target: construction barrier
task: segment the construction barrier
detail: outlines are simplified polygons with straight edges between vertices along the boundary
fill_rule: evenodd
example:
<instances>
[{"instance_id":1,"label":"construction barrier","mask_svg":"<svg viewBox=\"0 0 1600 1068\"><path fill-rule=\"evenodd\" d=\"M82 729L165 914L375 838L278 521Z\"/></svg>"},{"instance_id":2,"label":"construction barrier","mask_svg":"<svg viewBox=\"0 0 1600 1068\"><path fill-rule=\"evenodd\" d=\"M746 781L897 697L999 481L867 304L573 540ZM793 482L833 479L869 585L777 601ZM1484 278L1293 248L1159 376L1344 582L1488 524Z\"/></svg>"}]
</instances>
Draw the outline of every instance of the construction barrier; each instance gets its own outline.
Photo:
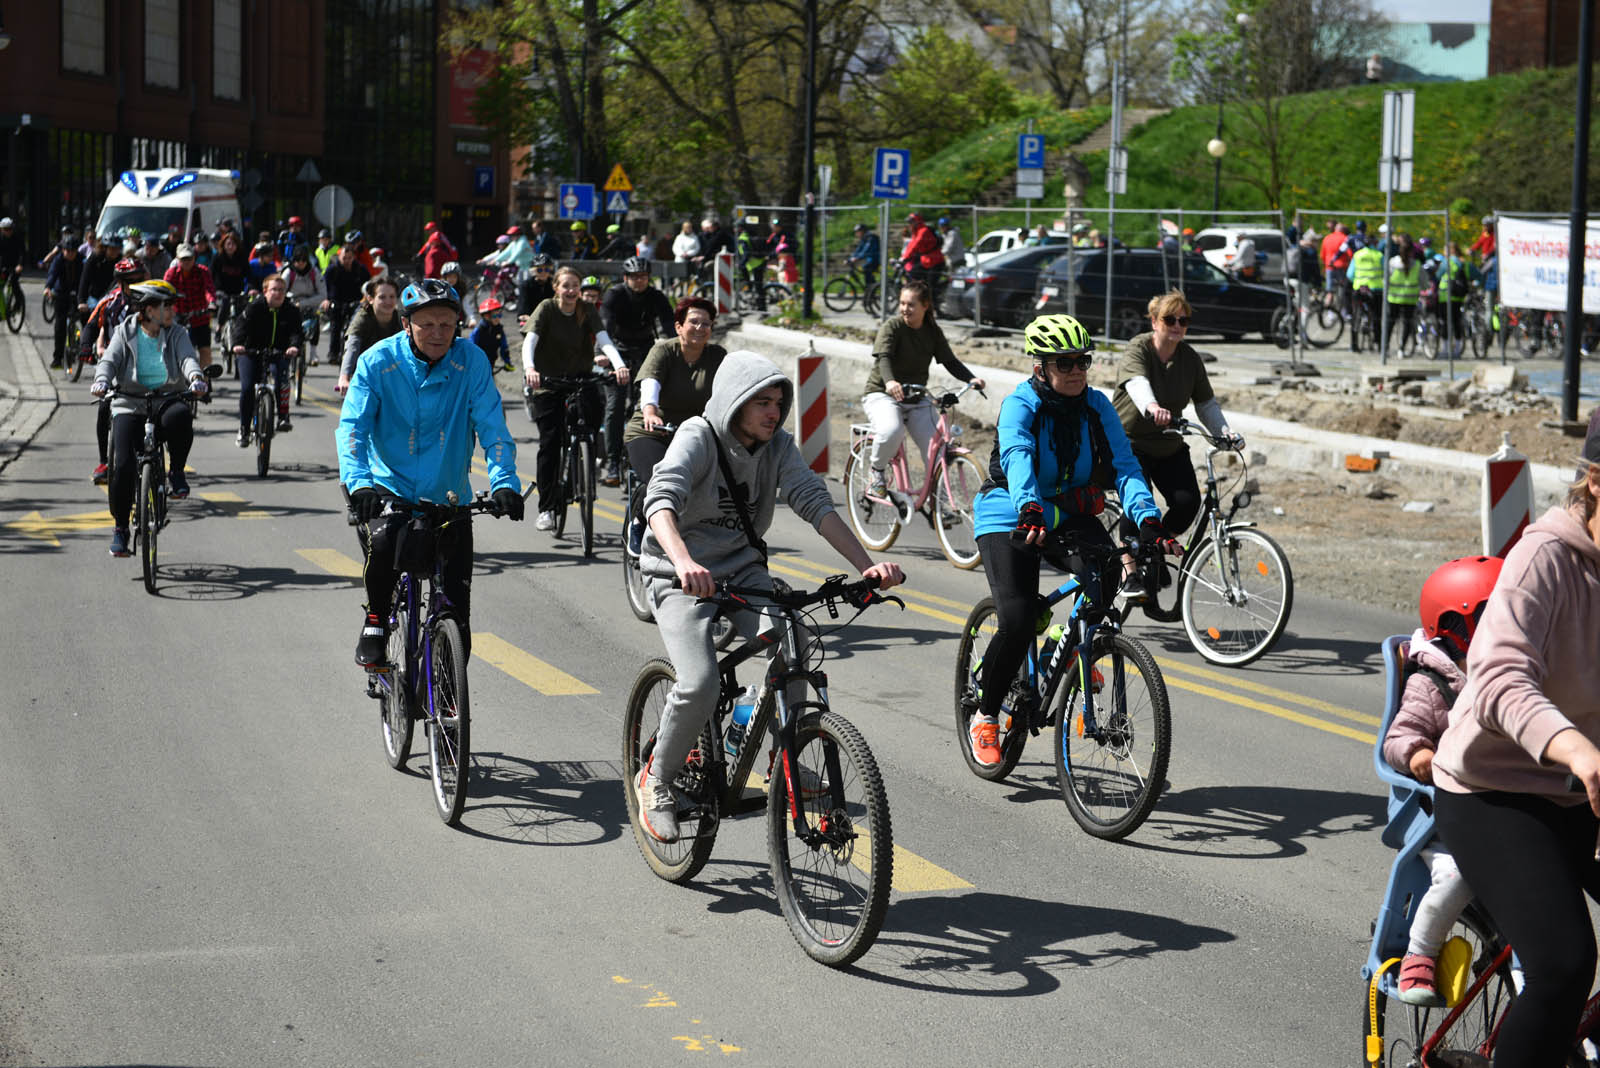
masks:
<instances>
[{"instance_id":1,"label":"construction barrier","mask_svg":"<svg viewBox=\"0 0 1600 1068\"><path fill-rule=\"evenodd\" d=\"M808 344L807 354L798 359L799 374L797 410L798 414L800 450L809 467L820 474L827 475L829 468L829 425L827 395L827 370L826 357L817 355L813 344Z\"/></svg>"},{"instance_id":2,"label":"construction barrier","mask_svg":"<svg viewBox=\"0 0 1600 1068\"><path fill-rule=\"evenodd\" d=\"M732 253L723 251L716 255L714 265L714 286L716 310L719 316L731 312L734 307L734 257Z\"/></svg>"},{"instance_id":3,"label":"construction barrier","mask_svg":"<svg viewBox=\"0 0 1600 1068\"><path fill-rule=\"evenodd\" d=\"M1533 505L1533 486L1528 458L1512 448L1509 439L1509 432L1502 432L1503 441L1499 449L1485 461L1482 500L1482 530L1484 555L1504 558L1531 520Z\"/></svg>"}]
</instances>

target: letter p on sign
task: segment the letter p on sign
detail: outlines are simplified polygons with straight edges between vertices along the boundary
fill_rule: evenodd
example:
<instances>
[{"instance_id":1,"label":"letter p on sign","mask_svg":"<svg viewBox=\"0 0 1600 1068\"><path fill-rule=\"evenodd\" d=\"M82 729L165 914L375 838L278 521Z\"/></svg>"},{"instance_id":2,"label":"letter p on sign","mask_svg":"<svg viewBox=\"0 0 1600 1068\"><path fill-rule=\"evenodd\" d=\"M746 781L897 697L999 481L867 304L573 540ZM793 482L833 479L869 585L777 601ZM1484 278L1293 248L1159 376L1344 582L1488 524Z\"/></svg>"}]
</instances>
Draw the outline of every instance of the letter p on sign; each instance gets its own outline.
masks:
<instances>
[{"instance_id":1,"label":"letter p on sign","mask_svg":"<svg viewBox=\"0 0 1600 1068\"><path fill-rule=\"evenodd\" d=\"M878 148L875 155L873 193L874 197L905 199L909 194L909 150L886 148Z\"/></svg>"}]
</instances>

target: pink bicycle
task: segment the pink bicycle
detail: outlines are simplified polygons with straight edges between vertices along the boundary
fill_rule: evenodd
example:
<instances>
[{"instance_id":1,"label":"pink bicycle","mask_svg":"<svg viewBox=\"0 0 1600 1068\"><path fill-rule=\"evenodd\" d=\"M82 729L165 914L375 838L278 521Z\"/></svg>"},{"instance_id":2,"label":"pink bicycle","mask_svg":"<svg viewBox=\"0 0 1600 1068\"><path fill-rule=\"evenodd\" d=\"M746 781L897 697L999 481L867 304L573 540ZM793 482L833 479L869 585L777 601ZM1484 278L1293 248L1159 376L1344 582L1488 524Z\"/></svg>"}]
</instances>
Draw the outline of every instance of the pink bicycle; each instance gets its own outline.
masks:
<instances>
[{"instance_id":1,"label":"pink bicycle","mask_svg":"<svg viewBox=\"0 0 1600 1068\"><path fill-rule=\"evenodd\" d=\"M873 439L870 424L851 424L852 443L844 474L847 509L853 529L864 545L877 552L889 548L915 512L920 511L934 529L946 557L959 569L976 568L980 558L976 542L974 504L985 479L981 468L970 456L971 450L956 444L962 427L950 424L948 414L971 386L937 397L938 419L928 444L924 485L913 497L903 443L886 472L887 493L872 493L870 454ZM933 395L923 386L905 385L902 409L913 407Z\"/></svg>"}]
</instances>

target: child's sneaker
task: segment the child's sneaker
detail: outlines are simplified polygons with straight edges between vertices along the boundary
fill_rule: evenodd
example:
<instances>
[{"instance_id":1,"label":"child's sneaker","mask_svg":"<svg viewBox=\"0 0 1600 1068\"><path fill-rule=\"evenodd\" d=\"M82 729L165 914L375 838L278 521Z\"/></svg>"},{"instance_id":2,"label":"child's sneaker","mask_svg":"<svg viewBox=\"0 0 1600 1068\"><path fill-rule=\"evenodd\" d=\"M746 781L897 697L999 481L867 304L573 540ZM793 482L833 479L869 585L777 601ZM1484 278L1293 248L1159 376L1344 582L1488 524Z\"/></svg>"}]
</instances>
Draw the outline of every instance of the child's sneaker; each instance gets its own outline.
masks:
<instances>
[{"instance_id":1,"label":"child's sneaker","mask_svg":"<svg viewBox=\"0 0 1600 1068\"><path fill-rule=\"evenodd\" d=\"M1398 997L1402 1002L1412 1005L1430 1007L1442 1007L1446 1004L1435 987L1435 959L1421 954L1408 954L1402 959L1398 983Z\"/></svg>"}]
</instances>

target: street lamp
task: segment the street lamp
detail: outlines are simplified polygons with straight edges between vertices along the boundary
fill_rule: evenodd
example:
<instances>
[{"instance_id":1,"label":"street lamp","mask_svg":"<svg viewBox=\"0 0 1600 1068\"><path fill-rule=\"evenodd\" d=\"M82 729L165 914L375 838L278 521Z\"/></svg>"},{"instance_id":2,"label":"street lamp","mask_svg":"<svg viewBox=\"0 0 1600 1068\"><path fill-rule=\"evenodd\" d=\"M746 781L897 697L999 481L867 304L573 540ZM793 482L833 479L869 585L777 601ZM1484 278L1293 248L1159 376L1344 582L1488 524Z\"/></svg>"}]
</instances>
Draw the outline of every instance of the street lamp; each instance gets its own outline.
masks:
<instances>
[{"instance_id":1,"label":"street lamp","mask_svg":"<svg viewBox=\"0 0 1600 1068\"><path fill-rule=\"evenodd\" d=\"M1213 201L1213 225L1217 224L1220 207L1220 181L1223 158L1227 151L1227 143L1222 139L1224 104L1224 100L1219 82L1218 95L1218 114L1215 135L1206 145L1206 151L1215 159ZM1240 11L1235 15L1236 33L1236 41L1242 45L1242 36L1252 20L1247 12Z\"/></svg>"}]
</instances>

